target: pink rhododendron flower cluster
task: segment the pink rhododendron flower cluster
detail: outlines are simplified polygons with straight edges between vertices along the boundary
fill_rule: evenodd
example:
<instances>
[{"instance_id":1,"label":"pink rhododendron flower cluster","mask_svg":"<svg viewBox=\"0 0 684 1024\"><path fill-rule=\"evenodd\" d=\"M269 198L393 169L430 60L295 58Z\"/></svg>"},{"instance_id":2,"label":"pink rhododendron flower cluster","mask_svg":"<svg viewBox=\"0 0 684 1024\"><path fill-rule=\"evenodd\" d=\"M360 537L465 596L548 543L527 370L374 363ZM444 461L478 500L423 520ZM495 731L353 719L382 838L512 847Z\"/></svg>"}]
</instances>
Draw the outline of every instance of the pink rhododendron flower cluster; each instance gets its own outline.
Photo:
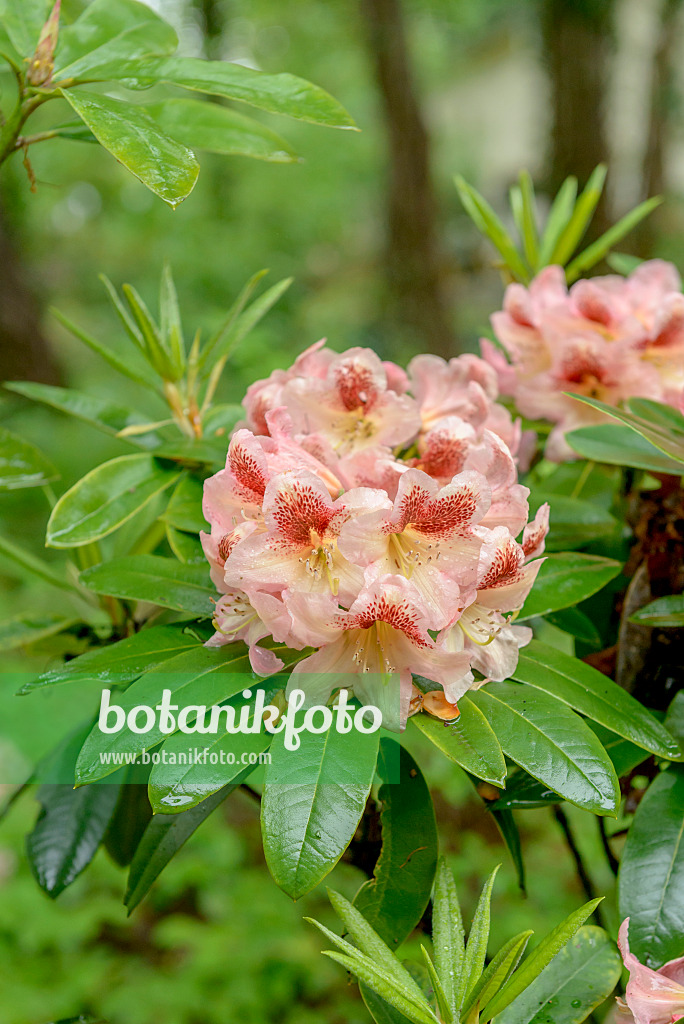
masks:
<instances>
[{"instance_id":1,"label":"pink rhododendron flower cluster","mask_svg":"<svg viewBox=\"0 0 684 1024\"><path fill-rule=\"evenodd\" d=\"M656 259L642 264L627 277L608 275L579 281L568 290L561 266L548 266L536 276L529 288L513 283L506 290L503 309L492 316L493 331L510 359L487 339L481 341L483 356L497 371L501 393L512 395L519 411L526 417L547 419L556 424L549 438L545 454L556 462L577 457L565 440L566 431L606 420L603 413L563 394L571 391L615 406L632 397L649 398L681 408L684 397L684 297L679 274L672 264Z\"/></svg>"},{"instance_id":2,"label":"pink rhododendron flower cluster","mask_svg":"<svg viewBox=\"0 0 684 1024\"><path fill-rule=\"evenodd\" d=\"M457 716L456 702L474 684L473 669L492 679L504 679L515 668L519 647L530 639L530 629L513 625L509 618L523 603L539 570L548 522L546 505L528 525L528 490L517 482L516 458L521 444L520 427L497 401L496 372L480 358L466 354L448 362L428 354L413 359L407 372L361 347L338 354L319 343L304 352L291 368L251 385L245 400L247 423L232 436L225 468L206 481L203 509L212 531L201 536L216 587L222 595L216 604L214 646L242 640L248 643L253 670L262 675L279 670L283 662L261 641L268 637L293 649L316 648L295 666L289 686L304 689L313 704L327 700L334 688L351 683L358 698L379 703L365 679L399 675L402 719L423 707L447 719ZM412 683L414 673L434 682L441 690L423 696Z\"/></svg>"},{"instance_id":3,"label":"pink rhododendron flower cluster","mask_svg":"<svg viewBox=\"0 0 684 1024\"><path fill-rule=\"evenodd\" d=\"M684 956L669 962L656 971L643 965L630 951L628 940L629 917L620 926L618 943L625 966L629 973L629 979L626 990L626 1002L617 998L618 1009L615 1019L620 1024L671 1024L684 1019Z\"/></svg>"}]
</instances>

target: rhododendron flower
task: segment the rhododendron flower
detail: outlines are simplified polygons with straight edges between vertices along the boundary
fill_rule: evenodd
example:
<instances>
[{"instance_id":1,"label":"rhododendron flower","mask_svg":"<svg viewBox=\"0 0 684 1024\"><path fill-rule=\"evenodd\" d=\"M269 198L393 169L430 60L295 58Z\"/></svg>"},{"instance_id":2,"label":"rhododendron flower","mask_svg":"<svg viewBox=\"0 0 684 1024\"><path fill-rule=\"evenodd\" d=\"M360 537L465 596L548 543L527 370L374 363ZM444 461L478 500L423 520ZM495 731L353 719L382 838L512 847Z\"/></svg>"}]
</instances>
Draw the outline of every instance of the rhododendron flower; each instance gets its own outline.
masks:
<instances>
[{"instance_id":1,"label":"rhododendron flower","mask_svg":"<svg viewBox=\"0 0 684 1024\"><path fill-rule=\"evenodd\" d=\"M625 966L629 972L629 979L626 990L626 1004L621 999L617 1000L621 1015L619 1019L626 1021L632 1019L635 1024L671 1024L684 1018L684 956L667 963L656 971L643 965L630 951L628 940L629 918L623 921L619 931L618 943Z\"/></svg>"},{"instance_id":2,"label":"rhododendron flower","mask_svg":"<svg viewBox=\"0 0 684 1024\"><path fill-rule=\"evenodd\" d=\"M213 646L241 640L248 644L253 669L260 674L277 671L281 662L261 641L268 637L293 649L316 648L294 669L292 686L304 688L313 704L343 687L391 713L391 679L397 679L397 725L421 708L447 720L458 716L457 700L474 684L472 667L494 680L514 671L519 646L529 641L530 631L511 622L534 582L548 526L548 508L528 524L528 489L519 484L515 455L521 439L520 426L497 401L497 374L486 362L471 354L448 361L427 355L413 360L408 373L363 348L336 355L320 342L301 355L292 366L252 385L245 400L248 428L238 428L231 440L225 468L206 482L203 510L211 530L201 538L220 597L215 610ZM419 696L411 680L417 674L441 688Z\"/></svg>"},{"instance_id":3,"label":"rhododendron flower","mask_svg":"<svg viewBox=\"0 0 684 1024\"><path fill-rule=\"evenodd\" d=\"M606 420L602 413L563 394L569 392L595 398L614 406L632 397L644 397L679 406L684 392L684 302L679 275L672 265L656 259L642 264L626 278L611 275L578 281L568 291L562 267L546 267L527 288L513 283L506 291L503 310L492 315L492 326L503 351L484 338L481 343L483 356L497 374L500 390L513 396L519 410L528 417L547 419L556 424L547 444L546 455L558 461L576 457L564 439L566 431Z\"/></svg>"}]
</instances>

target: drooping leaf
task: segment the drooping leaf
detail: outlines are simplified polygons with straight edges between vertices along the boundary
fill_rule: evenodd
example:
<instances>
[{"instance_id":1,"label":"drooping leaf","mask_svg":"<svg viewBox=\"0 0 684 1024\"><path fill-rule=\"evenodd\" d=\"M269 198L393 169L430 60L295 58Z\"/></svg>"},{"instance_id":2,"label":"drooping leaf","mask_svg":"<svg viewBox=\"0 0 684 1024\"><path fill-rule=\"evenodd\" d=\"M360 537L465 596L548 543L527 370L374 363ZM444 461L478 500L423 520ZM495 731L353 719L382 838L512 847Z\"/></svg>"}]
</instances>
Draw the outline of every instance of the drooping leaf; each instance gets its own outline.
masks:
<instances>
[{"instance_id":1,"label":"drooping leaf","mask_svg":"<svg viewBox=\"0 0 684 1024\"><path fill-rule=\"evenodd\" d=\"M516 621L521 621L573 606L597 592L618 575L621 569L620 563L612 559L577 552L549 555L541 567L533 587Z\"/></svg>"},{"instance_id":2,"label":"drooping leaf","mask_svg":"<svg viewBox=\"0 0 684 1024\"><path fill-rule=\"evenodd\" d=\"M202 616L210 616L213 608L212 599L216 593L210 583L207 567L199 565L181 565L175 559L152 555L120 557L86 570L79 575L82 584L95 592L134 601L146 601L168 608Z\"/></svg>"},{"instance_id":3,"label":"drooping leaf","mask_svg":"<svg viewBox=\"0 0 684 1024\"><path fill-rule=\"evenodd\" d=\"M97 681L106 686L123 685L167 661L182 652L199 649L201 643L193 633L188 631L185 622L151 627L122 640L85 653L44 672L34 680L24 685L19 692L23 695L35 689L70 682L82 682Z\"/></svg>"},{"instance_id":4,"label":"drooping leaf","mask_svg":"<svg viewBox=\"0 0 684 1024\"><path fill-rule=\"evenodd\" d=\"M284 733L277 734L271 747L271 762L267 767L261 810L263 844L268 867L276 883L294 900L309 891L329 873L341 857L353 837L364 809L375 771L379 738L378 733L338 732L333 725L326 733L301 732L301 746L296 751L288 750L284 743Z\"/></svg>"},{"instance_id":5,"label":"drooping leaf","mask_svg":"<svg viewBox=\"0 0 684 1024\"><path fill-rule=\"evenodd\" d=\"M502 751L496 736L483 713L468 697L464 696L459 702L460 715L455 722L447 724L424 713L413 716L409 721L410 728L417 729L450 759L477 777L498 786L505 785L506 767Z\"/></svg>"},{"instance_id":6,"label":"drooping leaf","mask_svg":"<svg viewBox=\"0 0 684 1024\"><path fill-rule=\"evenodd\" d=\"M43 486L59 477L58 471L36 446L5 429L0 427L0 492L30 487Z\"/></svg>"},{"instance_id":7,"label":"drooping leaf","mask_svg":"<svg viewBox=\"0 0 684 1024\"><path fill-rule=\"evenodd\" d=\"M29 645L65 630L80 620L74 617L68 618L58 614L48 613L43 615L21 614L13 617L0 623L0 651L10 650Z\"/></svg>"},{"instance_id":8,"label":"drooping leaf","mask_svg":"<svg viewBox=\"0 0 684 1024\"><path fill-rule=\"evenodd\" d=\"M120 59L136 59L151 56L171 55L179 44L174 29L146 4L130 0L93 0L73 23L61 28L55 60L55 80L84 77L90 69L106 61Z\"/></svg>"},{"instance_id":9,"label":"drooping leaf","mask_svg":"<svg viewBox=\"0 0 684 1024\"><path fill-rule=\"evenodd\" d=\"M682 937L684 933L684 767L673 766L656 777L640 802L626 840L621 860L619 879L619 919L630 918L629 933L630 949L641 962L656 970L668 961L682 955Z\"/></svg>"},{"instance_id":10,"label":"drooping leaf","mask_svg":"<svg viewBox=\"0 0 684 1024\"><path fill-rule=\"evenodd\" d=\"M625 425L614 423L607 423L577 429L566 433L565 438L569 445L580 455L599 462L622 466L628 466L650 472L671 474L677 476L684 472L684 463L667 456L638 433Z\"/></svg>"},{"instance_id":11,"label":"drooping leaf","mask_svg":"<svg viewBox=\"0 0 684 1024\"><path fill-rule=\"evenodd\" d=\"M484 1024L502 1012L522 993L527 989L592 914L601 901L601 898L590 901L567 917L563 922L550 932L526 958L510 979L482 1011L480 1021Z\"/></svg>"},{"instance_id":12,"label":"drooping leaf","mask_svg":"<svg viewBox=\"0 0 684 1024\"><path fill-rule=\"evenodd\" d=\"M556 955L537 978L502 1012L497 1015L496 1024L543 1024L551 1013L554 1024L581 1024L612 992L620 977L622 964L616 948L602 928L586 925L578 930L575 935Z\"/></svg>"},{"instance_id":13,"label":"drooping leaf","mask_svg":"<svg viewBox=\"0 0 684 1024\"><path fill-rule=\"evenodd\" d=\"M143 415L112 402L70 389L33 382L18 381L3 384L5 388L30 400L39 402L86 422L107 434L115 436L127 427L145 424L146 420ZM125 440L139 447L151 448L159 445L162 441L153 434L149 434Z\"/></svg>"},{"instance_id":14,"label":"drooping leaf","mask_svg":"<svg viewBox=\"0 0 684 1024\"><path fill-rule=\"evenodd\" d=\"M42 806L42 811L33 829L27 838L27 850L30 866L39 885L50 897L55 898L68 887L92 860L104 836L118 799L121 782L120 778L110 784L74 789L72 781L43 782L36 797ZM44 776L58 780L73 779L74 766L83 736L82 729L56 751L49 765L44 768Z\"/></svg>"},{"instance_id":15,"label":"drooping leaf","mask_svg":"<svg viewBox=\"0 0 684 1024\"><path fill-rule=\"evenodd\" d=\"M526 895L526 875L520 834L512 809L487 806L506 845L516 870L518 885L522 893Z\"/></svg>"},{"instance_id":16,"label":"drooping leaf","mask_svg":"<svg viewBox=\"0 0 684 1024\"><path fill-rule=\"evenodd\" d=\"M199 166L191 150L164 134L142 108L103 94L91 93L83 90L63 89L61 93L103 146L108 151L152 191L174 208L188 196L194 187L199 173Z\"/></svg>"},{"instance_id":17,"label":"drooping leaf","mask_svg":"<svg viewBox=\"0 0 684 1024\"><path fill-rule=\"evenodd\" d=\"M584 662L533 639L527 647L521 650L518 664L512 677L552 696L615 733L658 756L679 758L680 754L678 747L664 727L633 697L609 678Z\"/></svg>"},{"instance_id":18,"label":"drooping leaf","mask_svg":"<svg viewBox=\"0 0 684 1024\"><path fill-rule=\"evenodd\" d=\"M241 782L239 776L235 782L209 797L199 805L178 815L155 815L150 821L136 850L130 869L124 902L130 914L149 891L153 884L170 861L195 831ZM252 772L251 766L245 772Z\"/></svg>"},{"instance_id":19,"label":"drooping leaf","mask_svg":"<svg viewBox=\"0 0 684 1024\"><path fill-rule=\"evenodd\" d=\"M374 870L373 878L363 884L354 898L354 905L390 947L394 949L403 942L421 919L429 901L436 867L438 842L434 809L428 787L418 766L407 750L385 737L380 742L378 772L386 781L377 795L381 803L382 849ZM399 747L399 783L392 780L388 763L393 759L392 747Z\"/></svg>"},{"instance_id":20,"label":"drooping leaf","mask_svg":"<svg viewBox=\"0 0 684 1024\"><path fill-rule=\"evenodd\" d=\"M104 845L111 858L122 868L130 865L152 816L152 808L148 799L147 784L149 773L149 766L136 764L122 770L125 774L120 791L118 801L104 838Z\"/></svg>"},{"instance_id":21,"label":"drooping leaf","mask_svg":"<svg viewBox=\"0 0 684 1024\"><path fill-rule=\"evenodd\" d=\"M670 595L655 600L641 608L630 616L630 621L640 625L658 628L680 627L684 626L684 595Z\"/></svg>"},{"instance_id":22,"label":"drooping leaf","mask_svg":"<svg viewBox=\"0 0 684 1024\"><path fill-rule=\"evenodd\" d=\"M46 543L54 548L70 548L90 543L109 535L138 513L157 495L177 480L180 474L179 468L165 466L150 455L141 453L121 456L100 465L88 473L60 498L54 507L48 523Z\"/></svg>"},{"instance_id":23,"label":"drooping leaf","mask_svg":"<svg viewBox=\"0 0 684 1024\"><path fill-rule=\"evenodd\" d=\"M227 107L206 101L186 99L174 99L146 107L149 113L166 134L192 148L225 155L242 155L271 162L284 163L296 162L299 158L287 141L266 126Z\"/></svg>"},{"instance_id":24,"label":"drooping leaf","mask_svg":"<svg viewBox=\"0 0 684 1024\"><path fill-rule=\"evenodd\" d=\"M620 799L618 782L612 763L596 736L580 718L564 704L540 690L514 683L506 682L489 684L469 695L483 712L496 733L504 752L531 775L567 800L598 814L614 814Z\"/></svg>"},{"instance_id":25,"label":"drooping leaf","mask_svg":"<svg viewBox=\"0 0 684 1024\"><path fill-rule=\"evenodd\" d=\"M288 74L266 74L241 65L222 61L207 61L195 58L172 57L164 59L151 59L111 62L90 70L89 79L122 81L129 88L147 88L159 82L163 82L191 90L219 96L245 103L275 113L321 125L339 128L355 128L354 122L348 113L337 101L321 88L296 76Z\"/></svg>"}]
</instances>

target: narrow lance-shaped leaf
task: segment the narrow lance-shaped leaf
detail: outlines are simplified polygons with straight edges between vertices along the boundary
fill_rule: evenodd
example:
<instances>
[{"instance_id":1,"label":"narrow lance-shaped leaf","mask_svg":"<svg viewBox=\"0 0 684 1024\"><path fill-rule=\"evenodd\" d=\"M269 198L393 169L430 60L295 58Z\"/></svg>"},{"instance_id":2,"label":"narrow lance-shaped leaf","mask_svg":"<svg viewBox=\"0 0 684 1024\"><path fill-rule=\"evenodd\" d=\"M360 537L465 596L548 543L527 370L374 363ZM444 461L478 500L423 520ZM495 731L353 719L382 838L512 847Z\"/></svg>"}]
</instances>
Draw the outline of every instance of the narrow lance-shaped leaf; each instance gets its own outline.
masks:
<instances>
[{"instance_id":1,"label":"narrow lance-shaped leaf","mask_svg":"<svg viewBox=\"0 0 684 1024\"><path fill-rule=\"evenodd\" d=\"M463 1019L467 1019L472 1010L478 1005L485 1006L497 993L517 966L533 933L529 930L523 932L509 940L495 955L471 991L464 1006L462 1015Z\"/></svg>"},{"instance_id":2,"label":"narrow lance-shaped leaf","mask_svg":"<svg viewBox=\"0 0 684 1024\"><path fill-rule=\"evenodd\" d=\"M458 983L458 994L462 999L471 993L479 980L484 969L486 958L490 926L490 911L492 890L500 865L497 865L488 878L481 892L473 919L466 947L462 979Z\"/></svg>"},{"instance_id":3,"label":"narrow lance-shaped leaf","mask_svg":"<svg viewBox=\"0 0 684 1024\"><path fill-rule=\"evenodd\" d=\"M453 875L447 866L444 858L440 858L435 878L433 905L432 937L436 968L453 1014L459 1008L462 998L462 981L464 977L463 966L465 954L465 937L456 887Z\"/></svg>"},{"instance_id":4,"label":"narrow lance-shaped leaf","mask_svg":"<svg viewBox=\"0 0 684 1024\"><path fill-rule=\"evenodd\" d=\"M586 230L597 206L604 186L607 169L606 165L598 165L592 173L584 189L577 200L570 219L561 233L550 259L550 263L564 266L575 250Z\"/></svg>"},{"instance_id":5,"label":"narrow lance-shaped leaf","mask_svg":"<svg viewBox=\"0 0 684 1024\"><path fill-rule=\"evenodd\" d=\"M595 242L589 246L572 261L567 268L566 273L567 282L571 283L580 277L582 273L599 263L608 253L613 245L618 242L660 205L663 201L661 197L653 197L641 203L622 218L610 228Z\"/></svg>"}]
</instances>

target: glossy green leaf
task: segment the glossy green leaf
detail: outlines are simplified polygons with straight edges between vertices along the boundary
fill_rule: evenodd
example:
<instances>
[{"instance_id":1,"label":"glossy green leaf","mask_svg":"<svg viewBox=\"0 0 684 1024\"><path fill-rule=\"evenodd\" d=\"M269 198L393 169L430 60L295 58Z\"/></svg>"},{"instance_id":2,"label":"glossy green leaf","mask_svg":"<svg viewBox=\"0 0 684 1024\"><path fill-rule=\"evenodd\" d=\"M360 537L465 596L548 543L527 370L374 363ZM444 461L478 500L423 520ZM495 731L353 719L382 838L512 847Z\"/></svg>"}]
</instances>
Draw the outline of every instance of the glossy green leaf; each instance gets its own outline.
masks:
<instances>
[{"instance_id":1,"label":"glossy green leaf","mask_svg":"<svg viewBox=\"0 0 684 1024\"><path fill-rule=\"evenodd\" d=\"M75 790L72 784L61 782L44 782L38 790L37 798L43 809L33 829L27 838L27 852L30 865L40 887L53 899L63 892L88 865L99 847L115 808L120 788L120 779L110 784ZM45 767L44 776L59 779L73 777L74 765L83 736L82 729L68 739L51 757L49 765Z\"/></svg>"},{"instance_id":2,"label":"glossy green leaf","mask_svg":"<svg viewBox=\"0 0 684 1024\"><path fill-rule=\"evenodd\" d=\"M346 734L339 733L333 726L325 734L301 733L301 746L294 752L284 747L284 733L277 734L271 747L271 762L267 767L261 810L262 832L266 861L276 883L295 900L309 891L329 873L345 851L355 832L364 809L375 771L379 738L378 732L363 734L355 730Z\"/></svg>"},{"instance_id":3,"label":"glossy green leaf","mask_svg":"<svg viewBox=\"0 0 684 1024\"><path fill-rule=\"evenodd\" d=\"M597 592L620 573L622 564L611 559L577 552L549 555L542 565L532 589L522 608L516 620L521 621L573 606Z\"/></svg>"},{"instance_id":4,"label":"glossy green leaf","mask_svg":"<svg viewBox=\"0 0 684 1024\"><path fill-rule=\"evenodd\" d=\"M403 1014L380 997L375 992L362 982L359 985L360 994L367 1009L376 1024L406 1024L412 1019Z\"/></svg>"},{"instance_id":5,"label":"glossy green leaf","mask_svg":"<svg viewBox=\"0 0 684 1024\"><path fill-rule=\"evenodd\" d=\"M607 404L596 399L581 395L568 393L570 397L582 402L604 413L611 418L619 421L631 429L670 458L681 463L677 471L678 475L682 475L684 462L684 434L674 432L671 422L663 423L660 415L644 415L638 416L631 412Z\"/></svg>"},{"instance_id":6,"label":"glossy green leaf","mask_svg":"<svg viewBox=\"0 0 684 1024\"><path fill-rule=\"evenodd\" d=\"M565 436L568 443L578 454L598 462L631 467L657 473L665 473L678 476L684 474L684 464L665 455L645 438L625 425L609 423L580 428L568 432Z\"/></svg>"},{"instance_id":7,"label":"glossy green leaf","mask_svg":"<svg viewBox=\"0 0 684 1024\"><path fill-rule=\"evenodd\" d=\"M192 192L199 173L199 166L191 150L164 134L149 115L141 108L106 95L71 89L60 92L96 137L101 145L150 189L172 207L176 207Z\"/></svg>"},{"instance_id":8,"label":"glossy green leaf","mask_svg":"<svg viewBox=\"0 0 684 1024\"><path fill-rule=\"evenodd\" d=\"M463 964L463 979L465 983L460 989L459 993L468 998L480 979L484 969L489 938L491 897L494 884L500 865L497 865L487 879L480 895L471 926L466 945L465 956Z\"/></svg>"},{"instance_id":9,"label":"glossy green leaf","mask_svg":"<svg viewBox=\"0 0 684 1024\"><path fill-rule=\"evenodd\" d=\"M414 1003L409 1000L379 971L368 958L362 959L339 953L324 950L324 954L354 974L378 995L415 1024L437 1024L438 1020L427 1004Z\"/></svg>"},{"instance_id":10,"label":"glossy green leaf","mask_svg":"<svg viewBox=\"0 0 684 1024\"><path fill-rule=\"evenodd\" d=\"M465 989L466 977L463 971L463 965L465 957L465 936L455 882L452 872L448 868L445 860L442 856L438 862L435 878L433 901L432 940L436 968L453 1014L461 1004Z\"/></svg>"},{"instance_id":11,"label":"glossy green leaf","mask_svg":"<svg viewBox=\"0 0 684 1024\"><path fill-rule=\"evenodd\" d=\"M421 952L432 990L433 998L436 1003L440 1021L444 1024L452 1024L453 1018L451 1009L446 997L433 963L425 947L421 943Z\"/></svg>"},{"instance_id":12,"label":"glossy green leaf","mask_svg":"<svg viewBox=\"0 0 684 1024\"><path fill-rule=\"evenodd\" d=\"M26 646L63 631L78 622L77 618L66 618L62 615L47 613L43 615L30 613L17 615L7 620L0 622L0 652Z\"/></svg>"},{"instance_id":13,"label":"glossy green leaf","mask_svg":"<svg viewBox=\"0 0 684 1024\"><path fill-rule=\"evenodd\" d=\"M492 816L505 843L516 871L518 885L522 893L526 895L526 874L520 833L512 810L505 808L494 807L488 805L489 812Z\"/></svg>"},{"instance_id":14,"label":"glossy green leaf","mask_svg":"<svg viewBox=\"0 0 684 1024\"><path fill-rule=\"evenodd\" d=\"M85 653L44 672L31 682L24 685L19 693L24 694L36 689L71 682L84 682L96 681L108 686L124 685L181 653L199 648L202 642L188 630L185 622L151 627L122 640Z\"/></svg>"},{"instance_id":15,"label":"glossy green leaf","mask_svg":"<svg viewBox=\"0 0 684 1024\"><path fill-rule=\"evenodd\" d=\"M58 471L40 451L37 447L0 426L0 491L5 491L38 486L43 486L59 477Z\"/></svg>"},{"instance_id":16,"label":"glossy green leaf","mask_svg":"<svg viewBox=\"0 0 684 1024\"><path fill-rule=\"evenodd\" d=\"M570 915L540 942L538 946L530 953L510 979L482 1011L480 1021L484 1024L507 1008L519 995L525 991L574 935L594 911L601 902L600 898L590 901Z\"/></svg>"},{"instance_id":17,"label":"glossy green leaf","mask_svg":"<svg viewBox=\"0 0 684 1024\"><path fill-rule=\"evenodd\" d=\"M668 431L684 439L684 414L673 406L647 398L632 397L627 400L626 405L629 412L638 418L649 423L655 427L661 427L664 431Z\"/></svg>"},{"instance_id":18,"label":"glossy green leaf","mask_svg":"<svg viewBox=\"0 0 684 1024\"><path fill-rule=\"evenodd\" d=\"M215 596L215 591L209 580L208 567L199 565L181 565L175 559L152 555L120 557L82 572L79 578L82 584L95 592L134 601L145 601L175 610L202 616L211 616L213 609L212 600Z\"/></svg>"},{"instance_id":19,"label":"glossy green leaf","mask_svg":"<svg viewBox=\"0 0 684 1024\"><path fill-rule=\"evenodd\" d=\"M246 767L266 763L265 755L274 737L263 729L252 732L229 733L225 731L193 739L190 743L186 734L174 733L163 743L162 756L166 761L153 766L149 781L149 797L155 813L180 813L200 803L214 792L233 782L237 775L242 776ZM263 687L252 686L252 697L248 702L241 694L226 703L235 709L236 721L242 707L252 704L258 689L264 689L264 704L268 705L278 691L283 688L284 680L276 676L276 681ZM203 761L188 760L188 750L192 745L203 752ZM250 728L254 724L250 718Z\"/></svg>"},{"instance_id":20,"label":"glossy green leaf","mask_svg":"<svg viewBox=\"0 0 684 1024\"><path fill-rule=\"evenodd\" d=\"M209 61L187 57L162 58L108 63L90 70L89 79L121 81L130 88L147 88L159 82L180 86L187 89L243 102L270 112L321 125L339 128L355 128L354 122L345 109L323 89L292 74L266 74L241 65L224 61Z\"/></svg>"},{"instance_id":21,"label":"glossy green leaf","mask_svg":"<svg viewBox=\"0 0 684 1024\"><path fill-rule=\"evenodd\" d=\"M354 905L389 946L394 949L404 941L422 918L429 901L436 867L438 844L435 814L430 793L420 769L408 751L391 740L385 738L380 741L378 772L386 781L379 791L378 798L381 804L382 849L371 879L363 884L354 898ZM397 754L391 748L398 748L400 781L392 782L389 764Z\"/></svg>"},{"instance_id":22,"label":"glossy green leaf","mask_svg":"<svg viewBox=\"0 0 684 1024\"><path fill-rule=\"evenodd\" d=\"M80 480L60 498L54 507L47 526L46 544L56 548L69 548L87 544L109 535L141 510L157 495L178 479L179 469L165 466L147 454L140 453L118 457L97 467Z\"/></svg>"},{"instance_id":23,"label":"glossy green leaf","mask_svg":"<svg viewBox=\"0 0 684 1024\"><path fill-rule=\"evenodd\" d=\"M605 509L593 502L564 495L548 493L542 488L534 487L533 499L530 503L530 512L532 516L543 502L548 501L551 507L549 533L546 540L546 552L566 551L581 547L598 539L612 534L618 526L617 520Z\"/></svg>"},{"instance_id":24,"label":"glossy green leaf","mask_svg":"<svg viewBox=\"0 0 684 1024\"><path fill-rule=\"evenodd\" d=\"M209 797L199 805L177 815L155 815L150 821L141 839L130 867L126 892L124 902L130 914L145 896L168 863L195 831L241 782L239 776L235 782ZM245 770L246 774L252 771L251 767Z\"/></svg>"},{"instance_id":25,"label":"glossy green leaf","mask_svg":"<svg viewBox=\"0 0 684 1024\"><path fill-rule=\"evenodd\" d=\"M152 747L172 733L162 731L161 715L157 715L150 729L144 733L131 731L128 722L129 712L140 706L156 708L165 689L170 691L172 703L181 708L212 707L230 699L256 681L245 646L239 642L224 648L207 648L198 644L195 649L180 653L159 667L145 673L123 692L111 694L111 703L122 707L127 719L118 732L102 732L96 722L84 743L77 764L76 776L79 785L109 776L117 765L111 761L111 755L116 755L126 763L125 756L136 754ZM185 749L200 745L202 733L191 733ZM276 648L292 661L300 657L299 653ZM190 715L188 729L193 727L195 715ZM178 730L178 716L174 726Z\"/></svg>"},{"instance_id":26,"label":"glossy green leaf","mask_svg":"<svg viewBox=\"0 0 684 1024\"><path fill-rule=\"evenodd\" d=\"M557 793L535 779L523 770L514 770L506 781L506 789L490 807L491 810L534 809L559 803L561 799Z\"/></svg>"},{"instance_id":27,"label":"glossy green leaf","mask_svg":"<svg viewBox=\"0 0 684 1024\"><path fill-rule=\"evenodd\" d=\"M5 388L26 398L49 406L59 411L88 423L104 433L115 436L127 427L144 424L147 420L143 415L113 402L74 390L32 382L18 381L4 384ZM153 433L125 440L139 447L153 448L162 442Z\"/></svg>"},{"instance_id":28,"label":"glossy green leaf","mask_svg":"<svg viewBox=\"0 0 684 1024\"><path fill-rule=\"evenodd\" d=\"M146 4L130 0L93 0L73 23L61 29L55 60L55 80L84 77L90 69L110 60L142 58L152 56L164 56L172 54L178 46L178 38L172 27L160 17Z\"/></svg>"},{"instance_id":29,"label":"glossy green leaf","mask_svg":"<svg viewBox=\"0 0 684 1024\"><path fill-rule=\"evenodd\" d=\"M458 701L460 714L455 722L449 724L423 713L413 716L409 721L409 727L420 731L451 760L475 776L498 786L505 785L506 767L502 751L496 736L484 715L466 695Z\"/></svg>"},{"instance_id":30,"label":"glossy green leaf","mask_svg":"<svg viewBox=\"0 0 684 1024\"><path fill-rule=\"evenodd\" d=\"M669 595L665 597L656 599L632 614L630 617L630 621L640 625L658 628L679 627L684 627L684 595Z\"/></svg>"},{"instance_id":31,"label":"glossy green leaf","mask_svg":"<svg viewBox=\"0 0 684 1024\"><path fill-rule=\"evenodd\" d=\"M204 483L198 477L186 474L179 481L172 494L166 509L160 518L177 530L197 534L201 531L208 529L207 523L202 513L202 504Z\"/></svg>"},{"instance_id":32,"label":"glossy green leaf","mask_svg":"<svg viewBox=\"0 0 684 1024\"><path fill-rule=\"evenodd\" d=\"M266 126L227 107L211 102L187 99L175 99L148 106L147 111L165 133L195 150L203 150L224 155L242 155L271 162L284 163L296 162L299 158L287 141Z\"/></svg>"},{"instance_id":33,"label":"glossy green leaf","mask_svg":"<svg viewBox=\"0 0 684 1024\"><path fill-rule=\"evenodd\" d=\"M598 650L602 647L603 643L600 633L588 615L573 606L556 612L547 613L546 620L558 628L579 640L594 647Z\"/></svg>"},{"instance_id":34,"label":"glossy green leaf","mask_svg":"<svg viewBox=\"0 0 684 1024\"><path fill-rule=\"evenodd\" d=\"M2 16L3 25L16 52L23 57L30 57L34 54L42 28L49 15L50 7L48 0L5 0Z\"/></svg>"},{"instance_id":35,"label":"glossy green leaf","mask_svg":"<svg viewBox=\"0 0 684 1024\"><path fill-rule=\"evenodd\" d=\"M502 1012L497 1015L495 1024L543 1024L551 1018L555 1024L581 1024L613 991L621 975L621 961L615 945L601 928L585 924L556 955L533 982Z\"/></svg>"},{"instance_id":36,"label":"glossy green leaf","mask_svg":"<svg viewBox=\"0 0 684 1024\"><path fill-rule=\"evenodd\" d=\"M623 850L619 876L619 920L630 917L629 940L631 952L643 963L656 970L665 963L682 955L682 937L684 933L684 768L672 766L655 778L639 804Z\"/></svg>"},{"instance_id":37,"label":"glossy green leaf","mask_svg":"<svg viewBox=\"0 0 684 1024\"><path fill-rule=\"evenodd\" d=\"M145 765L133 765L122 770L123 780L119 795L118 801L104 838L104 845L108 853L118 866L125 867L130 865L152 816L152 808L148 799L147 786L150 767Z\"/></svg>"},{"instance_id":38,"label":"glossy green leaf","mask_svg":"<svg viewBox=\"0 0 684 1024\"><path fill-rule=\"evenodd\" d=\"M674 697L669 706L666 715L664 724L670 734L678 741L680 747L684 752L684 690L680 690Z\"/></svg>"},{"instance_id":39,"label":"glossy green leaf","mask_svg":"<svg viewBox=\"0 0 684 1024\"><path fill-rule=\"evenodd\" d=\"M528 686L506 682L489 684L469 695L483 712L496 733L504 752L531 775L570 802L599 814L614 814L620 799L619 786L612 763L595 735L579 717L565 705L547 694Z\"/></svg>"},{"instance_id":40,"label":"glossy green leaf","mask_svg":"<svg viewBox=\"0 0 684 1024\"><path fill-rule=\"evenodd\" d=\"M517 680L546 693L633 743L661 757L679 757L679 750L665 728L633 697L609 678L584 662L533 639L529 645L521 650L518 664L512 675Z\"/></svg>"},{"instance_id":41,"label":"glossy green leaf","mask_svg":"<svg viewBox=\"0 0 684 1024\"><path fill-rule=\"evenodd\" d=\"M206 563L206 558L198 535L177 530L167 525L166 530L166 538L173 553L182 564L200 565Z\"/></svg>"},{"instance_id":42,"label":"glossy green leaf","mask_svg":"<svg viewBox=\"0 0 684 1024\"><path fill-rule=\"evenodd\" d=\"M649 752L596 723L589 720L587 724L597 736L613 763L618 779L627 775L650 756Z\"/></svg>"}]
</instances>

